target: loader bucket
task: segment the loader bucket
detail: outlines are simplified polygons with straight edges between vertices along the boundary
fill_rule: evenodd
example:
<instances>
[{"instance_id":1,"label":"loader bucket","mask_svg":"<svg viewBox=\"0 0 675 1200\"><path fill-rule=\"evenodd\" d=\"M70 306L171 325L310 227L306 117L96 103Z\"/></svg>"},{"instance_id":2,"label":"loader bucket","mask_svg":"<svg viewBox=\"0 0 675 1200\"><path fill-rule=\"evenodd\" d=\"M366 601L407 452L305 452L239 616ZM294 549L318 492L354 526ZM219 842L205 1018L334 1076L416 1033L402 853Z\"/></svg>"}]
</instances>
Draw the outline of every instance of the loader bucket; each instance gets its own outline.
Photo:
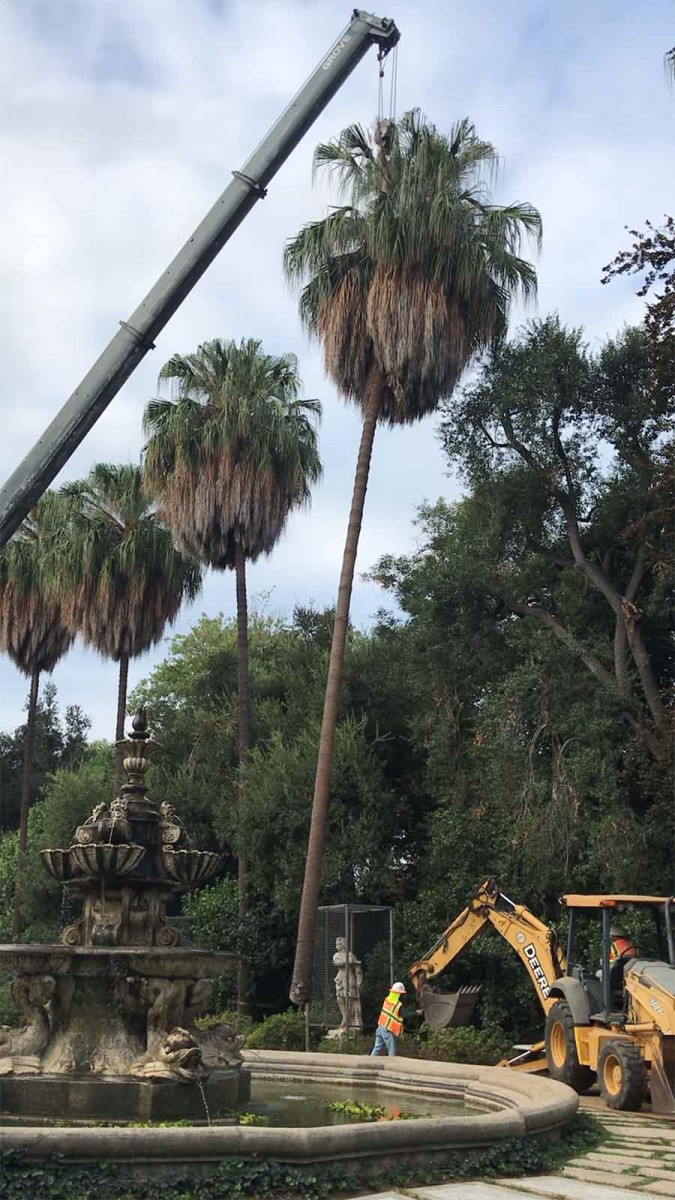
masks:
<instances>
[{"instance_id":1,"label":"loader bucket","mask_svg":"<svg viewBox=\"0 0 675 1200\"><path fill-rule=\"evenodd\" d=\"M463 1026L469 1023L474 1011L480 991L480 985L469 985L461 988L455 993L436 993L426 984L418 995L418 1001L426 1022L432 1029Z\"/></svg>"}]
</instances>

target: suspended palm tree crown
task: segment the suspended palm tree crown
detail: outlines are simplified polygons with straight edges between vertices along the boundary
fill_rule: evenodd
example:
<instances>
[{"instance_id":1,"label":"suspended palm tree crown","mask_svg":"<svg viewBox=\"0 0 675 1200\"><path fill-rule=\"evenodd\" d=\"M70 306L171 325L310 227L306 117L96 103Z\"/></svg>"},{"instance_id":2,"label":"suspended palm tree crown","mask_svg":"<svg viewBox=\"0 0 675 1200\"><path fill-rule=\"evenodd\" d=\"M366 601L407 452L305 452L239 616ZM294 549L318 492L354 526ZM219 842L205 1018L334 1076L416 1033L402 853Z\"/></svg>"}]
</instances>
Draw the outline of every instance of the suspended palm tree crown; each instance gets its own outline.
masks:
<instances>
[{"instance_id":1,"label":"suspended palm tree crown","mask_svg":"<svg viewBox=\"0 0 675 1200\"><path fill-rule=\"evenodd\" d=\"M469 120L460 121L445 138L415 110L378 132L377 146L359 124L346 128L336 140L316 148L314 170L329 169L349 203L332 210L325 219L306 225L285 249L285 270L290 280L304 283L299 309L304 323L323 343L326 369L343 395L364 407L373 368L382 373L385 385L378 416L392 424L408 423L428 413L451 391L471 357L505 331L510 300L518 291L525 299L536 292L536 271L519 255L523 237L541 238L541 219L530 204L499 206L490 204L488 182L498 163L494 146L479 139Z\"/></svg>"},{"instance_id":2,"label":"suspended palm tree crown","mask_svg":"<svg viewBox=\"0 0 675 1200\"><path fill-rule=\"evenodd\" d=\"M63 532L63 510L57 495L48 492L41 499L0 553L0 649L6 652L18 668L26 675L51 671L73 642L74 635L61 604L48 587L52 574L50 566L59 547Z\"/></svg>"},{"instance_id":3,"label":"suspended palm tree crown","mask_svg":"<svg viewBox=\"0 0 675 1200\"><path fill-rule=\"evenodd\" d=\"M85 480L65 485L61 492L69 504L69 536L65 537L57 571L56 587L60 587L71 627L82 634L84 641L115 661L142 653L161 639L167 622L174 620L183 601L197 596L201 585L201 569L197 563L178 554L171 534L157 519L155 508L144 489L140 466L97 464Z\"/></svg>"},{"instance_id":4,"label":"suspended palm tree crown","mask_svg":"<svg viewBox=\"0 0 675 1200\"><path fill-rule=\"evenodd\" d=\"M308 502L311 484L320 478L321 470L314 419L321 412L319 401L298 399L300 384L294 355L276 357L262 353L260 341L250 339L237 343L215 339L188 356L175 355L163 368L159 379L172 381L175 397L148 402L143 426L150 437L146 450L145 475L148 489L157 497L162 513L183 551L216 568L234 567L236 546L252 561L273 549L291 510Z\"/></svg>"}]
</instances>

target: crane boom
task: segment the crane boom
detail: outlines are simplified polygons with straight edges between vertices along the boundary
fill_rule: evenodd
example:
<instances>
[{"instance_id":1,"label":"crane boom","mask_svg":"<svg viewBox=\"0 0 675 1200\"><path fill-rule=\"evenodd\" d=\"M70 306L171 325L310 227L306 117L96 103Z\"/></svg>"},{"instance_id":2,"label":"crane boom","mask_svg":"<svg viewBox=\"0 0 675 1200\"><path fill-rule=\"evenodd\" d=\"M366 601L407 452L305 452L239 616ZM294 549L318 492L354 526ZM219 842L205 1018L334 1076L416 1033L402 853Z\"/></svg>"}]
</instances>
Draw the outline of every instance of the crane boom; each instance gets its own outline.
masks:
<instances>
[{"instance_id":1,"label":"crane boom","mask_svg":"<svg viewBox=\"0 0 675 1200\"><path fill-rule=\"evenodd\" d=\"M117 333L38 441L0 490L0 547L4 545L149 350L158 335L259 198L265 197L267 185L373 43L386 53L401 37L394 21L355 9L350 23L239 171L234 171L232 181L144 299L127 320L121 322Z\"/></svg>"}]
</instances>

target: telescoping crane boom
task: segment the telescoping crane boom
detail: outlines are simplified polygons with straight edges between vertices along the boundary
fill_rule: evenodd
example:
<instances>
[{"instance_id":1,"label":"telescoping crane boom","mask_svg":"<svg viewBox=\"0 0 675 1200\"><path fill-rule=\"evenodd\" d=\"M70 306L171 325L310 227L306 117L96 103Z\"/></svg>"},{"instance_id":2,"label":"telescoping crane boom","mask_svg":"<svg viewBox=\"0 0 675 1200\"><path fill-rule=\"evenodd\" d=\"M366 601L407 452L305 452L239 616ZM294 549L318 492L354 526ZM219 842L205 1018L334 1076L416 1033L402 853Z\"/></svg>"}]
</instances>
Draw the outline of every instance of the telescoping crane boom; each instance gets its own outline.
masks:
<instances>
[{"instance_id":1,"label":"telescoping crane boom","mask_svg":"<svg viewBox=\"0 0 675 1200\"><path fill-rule=\"evenodd\" d=\"M385 54L398 43L400 35L394 21L356 9L347 27L239 171L234 171L232 181L163 274L118 332L40 438L0 491L0 547L4 545L138 365L172 316L256 202L266 194L267 185L373 43Z\"/></svg>"}]
</instances>

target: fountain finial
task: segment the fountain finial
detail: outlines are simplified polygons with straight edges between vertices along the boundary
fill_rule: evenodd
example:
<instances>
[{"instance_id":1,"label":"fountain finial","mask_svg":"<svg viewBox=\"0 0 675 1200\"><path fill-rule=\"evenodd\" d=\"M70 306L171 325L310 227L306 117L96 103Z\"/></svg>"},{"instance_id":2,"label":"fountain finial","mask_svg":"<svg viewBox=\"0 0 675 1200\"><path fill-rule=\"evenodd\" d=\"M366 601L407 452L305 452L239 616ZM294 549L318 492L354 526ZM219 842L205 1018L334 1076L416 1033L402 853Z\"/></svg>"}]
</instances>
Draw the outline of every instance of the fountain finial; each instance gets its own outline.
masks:
<instances>
[{"instance_id":1,"label":"fountain finial","mask_svg":"<svg viewBox=\"0 0 675 1200\"><path fill-rule=\"evenodd\" d=\"M139 706L132 720L132 727L133 731L130 737L139 739L147 737L148 719L147 714L147 710L145 706Z\"/></svg>"},{"instance_id":2,"label":"fountain finial","mask_svg":"<svg viewBox=\"0 0 675 1200\"><path fill-rule=\"evenodd\" d=\"M116 744L124 752L123 769L127 777L127 782L122 785L120 798L129 804L142 805L143 817L153 820L158 819L158 807L147 795L147 788L144 782L144 777L152 754L157 747L157 743L149 736L147 709L141 705L132 718L132 728L127 737L119 740Z\"/></svg>"}]
</instances>

